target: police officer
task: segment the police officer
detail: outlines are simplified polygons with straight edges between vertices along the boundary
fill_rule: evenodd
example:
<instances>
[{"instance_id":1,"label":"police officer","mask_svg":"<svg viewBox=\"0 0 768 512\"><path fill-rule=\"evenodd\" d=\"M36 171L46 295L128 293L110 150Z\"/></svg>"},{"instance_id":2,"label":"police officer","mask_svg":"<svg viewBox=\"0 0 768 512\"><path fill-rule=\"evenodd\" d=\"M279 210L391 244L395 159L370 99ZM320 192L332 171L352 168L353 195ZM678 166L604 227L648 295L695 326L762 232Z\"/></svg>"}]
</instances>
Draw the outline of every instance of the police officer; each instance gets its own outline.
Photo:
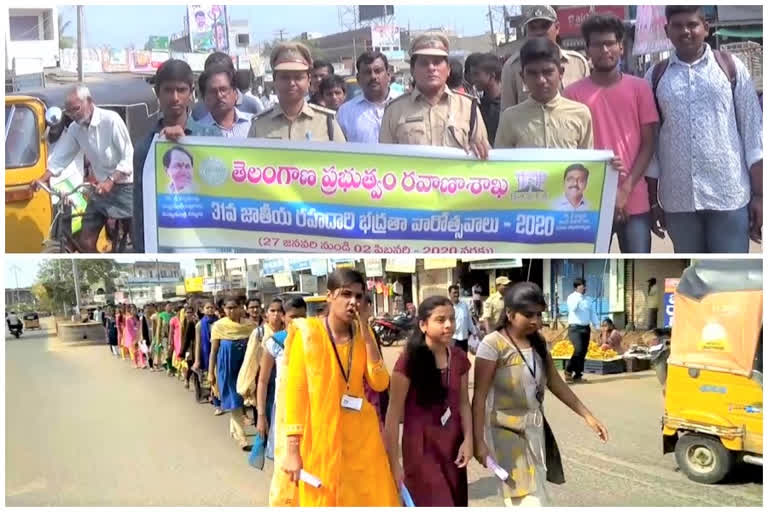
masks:
<instances>
[{"instance_id":1,"label":"police officer","mask_svg":"<svg viewBox=\"0 0 768 512\"><path fill-rule=\"evenodd\" d=\"M312 60L309 49L301 43L284 43L277 46L273 51L270 59L278 101L276 105L255 117L248 137L297 141L319 141L346 142L344 135L336 120L334 111L306 102L305 98L309 89Z\"/></svg>"},{"instance_id":2,"label":"police officer","mask_svg":"<svg viewBox=\"0 0 768 512\"><path fill-rule=\"evenodd\" d=\"M542 5L538 6L523 6L523 13L524 25L528 39L536 37L546 37L556 44L559 33L559 24L555 10L550 5ZM523 102L528 96L528 91L522 80L519 52L509 57L502 69L502 80L501 111ZM562 89L588 76L590 71L587 59L578 52L560 49L562 63L565 70L562 79Z\"/></svg>"},{"instance_id":3,"label":"police officer","mask_svg":"<svg viewBox=\"0 0 768 512\"><path fill-rule=\"evenodd\" d=\"M476 100L465 94L453 91L445 85L451 70L448 62L449 46L447 38L439 32L428 32L415 39L410 50L410 69L415 82L413 91L390 102L383 114L379 142L384 143L441 146L458 148L473 153L481 159L486 159L490 148L486 128Z\"/></svg>"}]
</instances>

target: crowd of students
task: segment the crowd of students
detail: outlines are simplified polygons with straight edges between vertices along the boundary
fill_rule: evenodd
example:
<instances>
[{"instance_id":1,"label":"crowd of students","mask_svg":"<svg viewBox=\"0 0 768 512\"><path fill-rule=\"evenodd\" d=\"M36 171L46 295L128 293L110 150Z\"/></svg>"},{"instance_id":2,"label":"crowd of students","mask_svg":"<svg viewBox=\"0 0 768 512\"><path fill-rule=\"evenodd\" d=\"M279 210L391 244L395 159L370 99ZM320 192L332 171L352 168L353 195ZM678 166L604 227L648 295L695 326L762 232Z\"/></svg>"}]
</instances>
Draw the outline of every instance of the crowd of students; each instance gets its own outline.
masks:
<instances>
[{"instance_id":1,"label":"crowd of students","mask_svg":"<svg viewBox=\"0 0 768 512\"><path fill-rule=\"evenodd\" d=\"M517 283L503 291L504 311L499 321L480 343L474 363L474 396L469 393L469 373L473 365L465 349L455 342L455 305L449 296L430 296L418 306L417 325L390 374L370 324L371 310L363 275L353 269L339 269L328 276L327 306L321 315L306 318L306 305L301 298L271 301L263 314L260 301L229 298L216 304L207 301L199 312L194 304L166 305L159 314L151 304L140 313L132 305L108 311L104 321L113 355L130 361L135 367L163 371L199 391L201 383L209 382L214 414L231 413L230 434L243 450L260 443L274 463L269 502L272 506L399 506L411 498L416 506L468 506L467 466L474 457L485 467L508 475L498 483L507 506L547 504L546 482L564 483L558 448L542 409L547 389L579 415L601 440L608 441L607 430L575 395L556 370L539 331L545 304L542 291L535 283ZM245 434L247 406L255 407L256 438L252 446Z\"/></svg>"}]
</instances>

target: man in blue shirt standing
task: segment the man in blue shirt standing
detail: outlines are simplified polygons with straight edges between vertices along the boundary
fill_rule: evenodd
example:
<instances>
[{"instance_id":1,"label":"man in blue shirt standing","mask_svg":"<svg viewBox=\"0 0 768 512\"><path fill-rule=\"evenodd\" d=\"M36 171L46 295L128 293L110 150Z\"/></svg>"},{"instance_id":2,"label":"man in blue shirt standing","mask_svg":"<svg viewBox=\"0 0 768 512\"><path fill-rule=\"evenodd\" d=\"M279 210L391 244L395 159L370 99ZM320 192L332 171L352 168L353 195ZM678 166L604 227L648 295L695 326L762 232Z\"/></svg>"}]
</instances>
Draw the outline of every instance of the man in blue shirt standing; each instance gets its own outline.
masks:
<instances>
[{"instance_id":1,"label":"man in blue shirt standing","mask_svg":"<svg viewBox=\"0 0 768 512\"><path fill-rule=\"evenodd\" d=\"M574 292L567 297L568 316L568 336L574 347L574 353L566 366L565 379L566 383L585 382L583 375L585 360L588 351L591 331L590 326L599 327L599 321L592 307L589 299L585 296L586 286L583 279L575 279L574 284Z\"/></svg>"}]
</instances>

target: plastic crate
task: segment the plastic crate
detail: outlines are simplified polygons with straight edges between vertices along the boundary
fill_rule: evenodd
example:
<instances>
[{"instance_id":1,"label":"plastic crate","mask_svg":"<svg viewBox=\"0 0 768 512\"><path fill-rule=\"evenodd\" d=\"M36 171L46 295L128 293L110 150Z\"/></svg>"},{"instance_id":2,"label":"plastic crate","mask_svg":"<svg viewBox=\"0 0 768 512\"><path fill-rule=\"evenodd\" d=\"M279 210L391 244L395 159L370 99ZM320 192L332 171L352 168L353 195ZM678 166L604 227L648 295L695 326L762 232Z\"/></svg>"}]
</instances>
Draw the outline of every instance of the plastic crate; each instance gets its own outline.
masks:
<instances>
[{"instance_id":1,"label":"plastic crate","mask_svg":"<svg viewBox=\"0 0 768 512\"><path fill-rule=\"evenodd\" d=\"M609 361L593 360L585 360L584 372L602 375L623 373L625 370L625 359L618 359Z\"/></svg>"},{"instance_id":2,"label":"plastic crate","mask_svg":"<svg viewBox=\"0 0 768 512\"><path fill-rule=\"evenodd\" d=\"M650 370L650 359L628 358L625 360L626 372L638 372L643 371Z\"/></svg>"},{"instance_id":3,"label":"plastic crate","mask_svg":"<svg viewBox=\"0 0 768 512\"><path fill-rule=\"evenodd\" d=\"M565 370L565 368L570 358L553 358L554 365L557 370Z\"/></svg>"}]
</instances>

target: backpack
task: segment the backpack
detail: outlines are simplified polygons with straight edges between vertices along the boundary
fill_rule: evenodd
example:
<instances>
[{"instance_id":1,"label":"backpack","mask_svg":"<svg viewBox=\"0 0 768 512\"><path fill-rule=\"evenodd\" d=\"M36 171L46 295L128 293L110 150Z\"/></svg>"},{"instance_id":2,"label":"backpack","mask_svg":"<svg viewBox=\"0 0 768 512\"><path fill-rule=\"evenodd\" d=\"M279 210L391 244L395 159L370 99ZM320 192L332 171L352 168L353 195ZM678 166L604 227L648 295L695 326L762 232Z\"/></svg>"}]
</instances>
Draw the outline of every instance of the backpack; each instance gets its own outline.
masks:
<instances>
[{"instance_id":1,"label":"backpack","mask_svg":"<svg viewBox=\"0 0 768 512\"><path fill-rule=\"evenodd\" d=\"M722 71L724 72L730 83L733 97L735 98L735 91L737 83L737 74L736 67L732 54L717 50L712 50L715 59ZM663 125L663 116L657 96L657 89L663 75L666 71L669 65L669 59L664 59L655 66L652 72L652 90L654 99L659 116L659 126Z\"/></svg>"}]
</instances>

